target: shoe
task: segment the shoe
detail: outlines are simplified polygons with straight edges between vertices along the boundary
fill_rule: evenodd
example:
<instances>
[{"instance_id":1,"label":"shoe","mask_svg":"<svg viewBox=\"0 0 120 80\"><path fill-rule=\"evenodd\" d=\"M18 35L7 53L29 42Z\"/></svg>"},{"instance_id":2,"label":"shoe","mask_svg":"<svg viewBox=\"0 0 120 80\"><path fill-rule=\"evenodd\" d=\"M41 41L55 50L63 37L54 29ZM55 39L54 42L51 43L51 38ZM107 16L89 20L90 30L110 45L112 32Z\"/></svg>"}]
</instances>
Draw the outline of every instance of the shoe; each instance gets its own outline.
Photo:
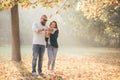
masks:
<instances>
[{"instance_id":1,"label":"shoe","mask_svg":"<svg viewBox=\"0 0 120 80\"><path fill-rule=\"evenodd\" d=\"M41 72L40 71L39 75L42 76L45 74Z\"/></svg>"},{"instance_id":2,"label":"shoe","mask_svg":"<svg viewBox=\"0 0 120 80\"><path fill-rule=\"evenodd\" d=\"M54 76L55 75L54 71L49 71L49 75Z\"/></svg>"},{"instance_id":3,"label":"shoe","mask_svg":"<svg viewBox=\"0 0 120 80\"><path fill-rule=\"evenodd\" d=\"M51 73L50 69L49 71L48 69L46 73L49 75Z\"/></svg>"},{"instance_id":4,"label":"shoe","mask_svg":"<svg viewBox=\"0 0 120 80\"><path fill-rule=\"evenodd\" d=\"M32 72L33 77L34 76L38 76L36 72Z\"/></svg>"},{"instance_id":5,"label":"shoe","mask_svg":"<svg viewBox=\"0 0 120 80\"><path fill-rule=\"evenodd\" d=\"M50 75L54 76L56 74L53 72L51 72Z\"/></svg>"}]
</instances>

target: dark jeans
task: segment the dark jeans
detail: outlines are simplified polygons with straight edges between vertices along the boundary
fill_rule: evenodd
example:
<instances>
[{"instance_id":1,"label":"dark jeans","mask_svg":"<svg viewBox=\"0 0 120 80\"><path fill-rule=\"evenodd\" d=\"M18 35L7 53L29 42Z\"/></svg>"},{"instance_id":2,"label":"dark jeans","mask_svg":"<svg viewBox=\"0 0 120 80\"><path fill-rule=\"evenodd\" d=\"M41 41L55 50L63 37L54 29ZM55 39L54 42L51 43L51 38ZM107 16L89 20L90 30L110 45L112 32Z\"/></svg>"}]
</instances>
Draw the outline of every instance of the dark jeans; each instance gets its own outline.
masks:
<instances>
[{"instance_id":1,"label":"dark jeans","mask_svg":"<svg viewBox=\"0 0 120 80\"><path fill-rule=\"evenodd\" d=\"M38 73L41 73L42 71L42 63L43 57L45 50L45 45L33 44L33 48L31 49L33 49L33 53L32 66L32 72L36 72L36 68L37 56L39 60L38 61Z\"/></svg>"}]
</instances>

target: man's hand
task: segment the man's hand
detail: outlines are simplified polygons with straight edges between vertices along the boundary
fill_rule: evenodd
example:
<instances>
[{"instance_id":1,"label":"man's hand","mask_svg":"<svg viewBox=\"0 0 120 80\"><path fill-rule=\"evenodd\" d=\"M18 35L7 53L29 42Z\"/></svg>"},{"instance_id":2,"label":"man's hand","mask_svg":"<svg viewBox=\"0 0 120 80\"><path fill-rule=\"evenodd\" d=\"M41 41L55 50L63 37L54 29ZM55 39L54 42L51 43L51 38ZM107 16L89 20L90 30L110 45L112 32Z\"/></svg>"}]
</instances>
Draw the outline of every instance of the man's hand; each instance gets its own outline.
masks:
<instances>
[{"instance_id":1,"label":"man's hand","mask_svg":"<svg viewBox=\"0 0 120 80\"><path fill-rule=\"evenodd\" d=\"M37 33L39 33L43 31L41 28L37 30Z\"/></svg>"}]
</instances>

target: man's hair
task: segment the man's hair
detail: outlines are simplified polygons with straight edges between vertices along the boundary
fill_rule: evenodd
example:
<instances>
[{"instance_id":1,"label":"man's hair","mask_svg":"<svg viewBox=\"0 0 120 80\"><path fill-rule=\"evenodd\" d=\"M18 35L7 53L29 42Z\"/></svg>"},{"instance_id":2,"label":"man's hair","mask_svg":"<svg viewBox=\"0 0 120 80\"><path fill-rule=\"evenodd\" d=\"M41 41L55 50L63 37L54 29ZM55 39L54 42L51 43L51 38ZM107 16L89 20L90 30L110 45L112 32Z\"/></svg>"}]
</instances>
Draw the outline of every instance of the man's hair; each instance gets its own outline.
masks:
<instances>
[{"instance_id":1,"label":"man's hair","mask_svg":"<svg viewBox=\"0 0 120 80\"><path fill-rule=\"evenodd\" d=\"M41 18L45 17L46 18L48 17L46 15L42 15Z\"/></svg>"}]
</instances>

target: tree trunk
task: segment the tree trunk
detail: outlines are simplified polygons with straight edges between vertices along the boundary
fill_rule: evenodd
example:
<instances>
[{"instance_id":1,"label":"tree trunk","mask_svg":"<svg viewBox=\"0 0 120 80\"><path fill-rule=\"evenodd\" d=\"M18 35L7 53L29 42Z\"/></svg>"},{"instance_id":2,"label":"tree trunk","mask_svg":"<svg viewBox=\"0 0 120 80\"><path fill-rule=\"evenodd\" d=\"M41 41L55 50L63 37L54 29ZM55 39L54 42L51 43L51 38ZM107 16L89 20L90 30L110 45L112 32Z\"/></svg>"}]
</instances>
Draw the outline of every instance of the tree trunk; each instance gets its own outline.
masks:
<instances>
[{"instance_id":1,"label":"tree trunk","mask_svg":"<svg viewBox=\"0 0 120 80\"><path fill-rule=\"evenodd\" d=\"M20 47L20 41L19 28L19 17L18 6L17 5L15 6L11 9L11 20L12 28L11 26L12 32L12 60L15 61L21 61Z\"/></svg>"}]
</instances>

